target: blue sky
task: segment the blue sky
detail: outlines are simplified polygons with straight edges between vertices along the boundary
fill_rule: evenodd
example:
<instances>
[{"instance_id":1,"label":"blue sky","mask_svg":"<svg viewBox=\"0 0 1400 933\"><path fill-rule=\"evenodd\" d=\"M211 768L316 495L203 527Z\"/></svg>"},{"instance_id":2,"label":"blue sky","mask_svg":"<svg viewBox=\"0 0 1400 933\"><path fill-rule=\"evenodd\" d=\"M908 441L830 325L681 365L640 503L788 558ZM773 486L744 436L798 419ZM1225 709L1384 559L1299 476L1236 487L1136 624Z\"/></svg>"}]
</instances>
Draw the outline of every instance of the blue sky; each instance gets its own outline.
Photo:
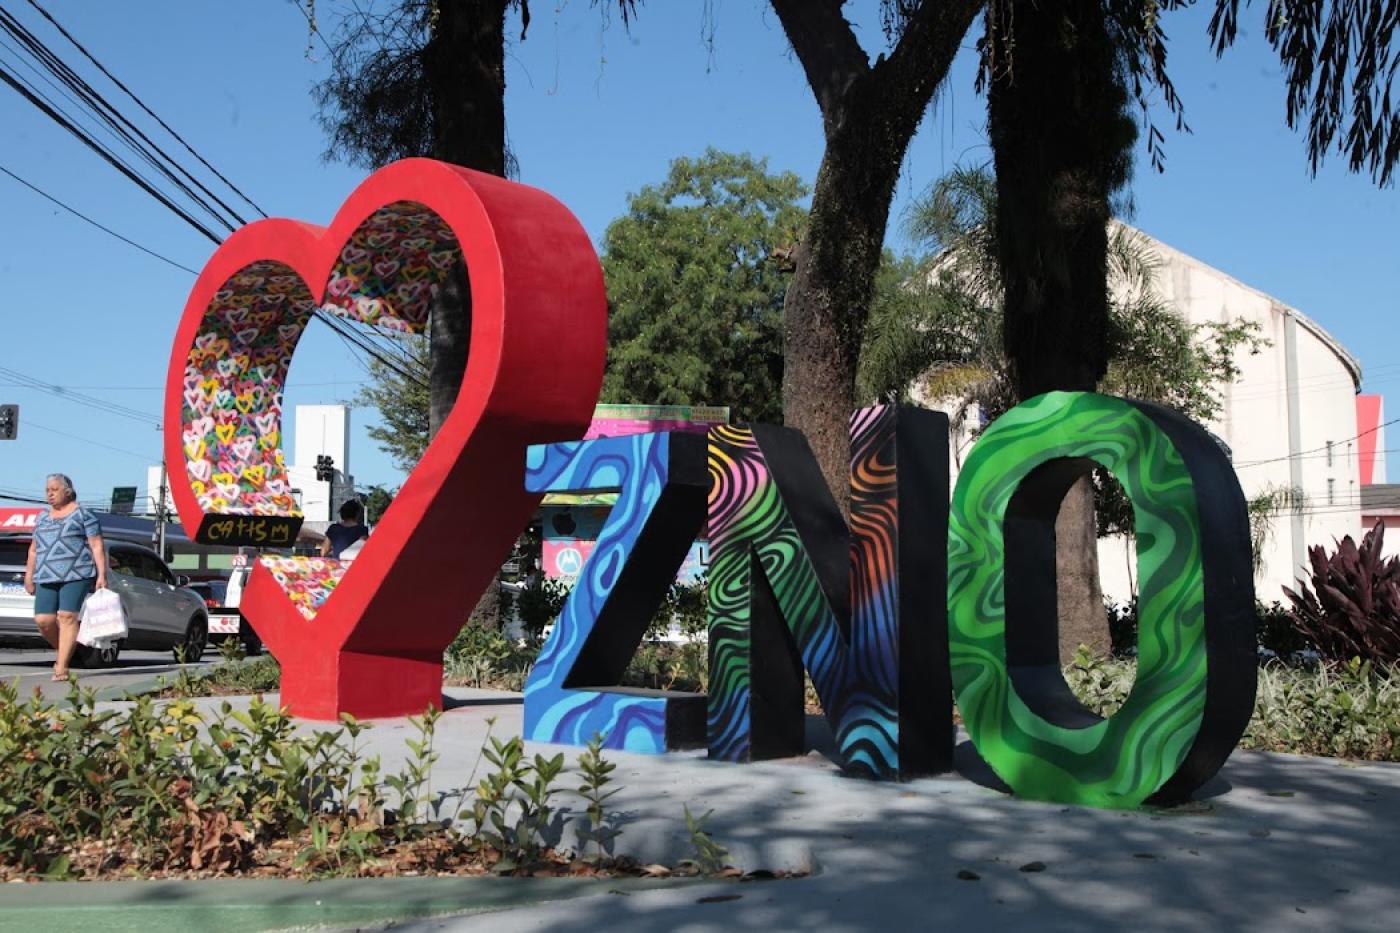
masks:
<instances>
[{"instance_id":1,"label":"blue sky","mask_svg":"<svg viewBox=\"0 0 1400 933\"><path fill-rule=\"evenodd\" d=\"M514 42L507 58L507 130L525 182L546 189L575 211L596 242L636 188L661 179L671 158L713 147L753 153L812 181L822 154L819 114L773 14L757 0L645 4L630 34L579 0L536 3L528 38ZM1385 392L1400 376L1400 351L1392 331L1399 291L1400 195L1329 161L1315 180L1309 173L1302 138L1285 127L1280 68L1256 29L1263 6L1249 9L1244 40L1219 63L1207 48L1205 7L1169 16L1172 68L1194 134L1167 133L1167 172L1159 176L1142 161L1134 181L1135 225L1306 313L1327 328L1362 361L1368 391ZM139 5L40 0L87 48L267 212L324 224L365 172L321 159L324 144L309 89L326 72L319 40L308 47L306 20L290 0L147 0ZM157 415L171 343L192 278L86 225L0 175L0 275L6 299L0 311L0 367ZM0 164L107 226L190 268L199 269L214 247L10 90L0 85ZM158 459L160 438L155 428L28 389L0 375L0 400L22 405L20 440L0 443L0 493L40 490L45 472L72 473L85 500L103 501L115 485L145 486L145 465ZM973 91L974 63L969 42L909 151L896 199L889 244L902 249L898 215L921 190L954 165L986 162L984 104ZM358 362L319 325L306 336L293 364L286 406L348 400L364 374ZM357 429L352 464L358 482L396 485L401 475L362 433L374 413L360 409L351 416ZM95 85L91 67L24 2L6 6ZM873 1L850 4L868 50L882 47ZM320 0L317 14L328 33L336 21L332 3ZM97 85L129 114L136 108L105 84ZM0 59L14 68L15 54L0 46Z\"/></svg>"}]
</instances>

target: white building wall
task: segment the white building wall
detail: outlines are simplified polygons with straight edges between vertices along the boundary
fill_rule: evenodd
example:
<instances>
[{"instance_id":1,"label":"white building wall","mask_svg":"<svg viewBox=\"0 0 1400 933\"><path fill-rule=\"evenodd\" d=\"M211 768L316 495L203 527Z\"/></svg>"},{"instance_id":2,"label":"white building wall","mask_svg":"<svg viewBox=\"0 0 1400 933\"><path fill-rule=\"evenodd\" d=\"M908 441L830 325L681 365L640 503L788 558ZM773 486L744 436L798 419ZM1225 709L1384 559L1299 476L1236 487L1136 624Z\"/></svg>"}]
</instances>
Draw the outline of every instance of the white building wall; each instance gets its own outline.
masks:
<instances>
[{"instance_id":1,"label":"white building wall","mask_svg":"<svg viewBox=\"0 0 1400 933\"><path fill-rule=\"evenodd\" d=\"M1271 487L1299 486L1307 500L1296 516L1286 513L1275 518L1255 590L1262 601L1283 600L1282 588L1303 572L1298 560L1310 545L1331 546L1334 539L1361 533L1356 396L1360 380L1359 364L1324 330L1299 312L1158 241L1148 238L1162 263L1156 287L1193 323L1226 322L1239 318L1256 322L1269 344L1256 355L1239 357L1240 377L1224 391L1222 415L1207 426L1229 446L1245 497L1252 497ZM1101 572L1105 593L1121 600L1132 591L1124 541L1100 542ZM1296 437L1290 437L1289 323L1291 318L1295 347Z\"/></svg>"},{"instance_id":2,"label":"white building wall","mask_svg":"<svg viewBox=\"0 0 1400 933\"><path fill-rule=\"evenodd\" d=\"M288 467L289 480L294 490L299 490L302 511L306 522L317 523L334 521L343 502L353 494L353 477L350 473L350 415L348 407L340 405L298 405L295 409L294 434L294 460ZM328 454L333 460L336 478L331 482L316 480L316 457Z\"/></svg>"},{"instance_id":3,"label":"white building wall","mask_svg":"<svg viewBox=\"0 0 1400 933\"><path fill-rule=\"evenodd\" d=\"M335 468L341 472L350 473L349 457L350 415L348 407L341 405L297 405L295 409L294 432L295 436L293 464L314 467L318 455L328 455L333 458Z\"/></svg>"}]
</instances>

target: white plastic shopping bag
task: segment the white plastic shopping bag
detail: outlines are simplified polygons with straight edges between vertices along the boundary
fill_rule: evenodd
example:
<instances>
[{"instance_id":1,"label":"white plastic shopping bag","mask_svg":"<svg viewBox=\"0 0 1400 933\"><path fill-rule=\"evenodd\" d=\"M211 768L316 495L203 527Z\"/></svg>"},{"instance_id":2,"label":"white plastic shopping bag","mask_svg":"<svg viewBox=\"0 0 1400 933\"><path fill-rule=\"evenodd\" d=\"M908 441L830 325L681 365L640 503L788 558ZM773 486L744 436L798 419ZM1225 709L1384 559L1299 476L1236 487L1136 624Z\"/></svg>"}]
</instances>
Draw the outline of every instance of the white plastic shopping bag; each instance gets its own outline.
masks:
<instances>
[{"instance_id":1,"label":"white plastic shopping bag","mask_svg":"<svg viewBox=\"0 0 1400 933\"><path fill-rule=\"evenodd\" d=\"M127 621L118 594L106 588L97 590L86 598L81 611L80 627L77 640L80 644L91 647L103 641L125 638L128 633Z\"/></svg>"}]
</instances>

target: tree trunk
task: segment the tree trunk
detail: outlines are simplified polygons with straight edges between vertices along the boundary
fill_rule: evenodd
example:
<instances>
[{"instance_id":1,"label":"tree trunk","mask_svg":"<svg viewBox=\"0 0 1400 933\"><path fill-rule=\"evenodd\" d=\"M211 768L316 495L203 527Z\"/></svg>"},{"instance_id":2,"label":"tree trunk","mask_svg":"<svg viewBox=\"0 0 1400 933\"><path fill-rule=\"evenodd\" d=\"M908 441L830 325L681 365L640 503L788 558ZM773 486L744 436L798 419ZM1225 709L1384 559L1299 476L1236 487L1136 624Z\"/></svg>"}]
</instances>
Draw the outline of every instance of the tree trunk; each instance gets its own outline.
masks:
<instances>
[{"instance_id":1,"label":"tree trunk","mask_svg":"<svg viewBox=\"0 0 1400 933\"><path fill-rule=\"evenodd\" d=\"M1071 487L1063 501L1055 524L1056 574L1061 664L1071 661L1076 649L1082 645L1101 655L1107 655L1111 647L1099 575L1091 477L1086 474Z\"/></svg>"},{"instance_id":2,"label":"tree trunk","mask_svg":"<svg viewBox=\"0 0 1400 933\"><path fill-rule=\"evenodd\" d=\"M434 158L503 177L506 171L504 92L505 0L463 3L439 2L432 37L424 51L424 63L433 98ZM430 315L429 436L435 435L455 404L470 350L471 302L468 269L460 262L453 267L435 299ZM471 614L471 621L492 628L499 627L499 594L494 580Z\"/></svg>"},{"instance_id":3,"label":"tree trunk","mask_svg":"<svg viewBox=\"0 0 1400 933\"><path fill-rule=\"evenodd\" d=\"M784 301L784 361L783 394L785 424L803 431L843 514L849 513L850 455L848 421L855 404L855 376L896 177L893 171L872 179L872 163L892 164L861 152L840 152L836 143L829 143L818 176L806 235L796 255L796 269ZM897 168L903 153L892 162Z\"/></svg>"},{"instance_id":4,"label":"tree trunk","mask_svg":"<svg viewBox=\"0 0 1400 933\"><path fill-rule=\"evenodd\" d=\"M424 68L431 88L433 111L434 158L496 175L505 176L504 56L506 0L483 2L439 4L431 39L424 51ZM469 351L471 320L469 278L464 265L458 264L438 294L431 313L429 435L434 435L454 405Z\"/></svg>"},{"instance_id":5,"label":"tree trunk","mask_svg":"<svg viewBox=\"0 0 1400 933\"><path fill-rule=\"evenodd\" d=\"M896 47L872 66L836 3L807 0L770 0L803 69L822 114L826 144L814 192L808 231L795 254L796 271L784 299L784 423L804 431L831 491L845 514L849 505L849 417L855 405L855 375L894 189L907 147L937 86L941 83L981 3L970 0L927 0L910 11Z\"/></svg>"},{"instance_id":6,"label":"tree trunk","mask_svg":"<svg viewBox=\"0 0 1400 933\"><path fill-rule=\"evenodd\" d=\"M1018 396L1023 400L1050 390L1094 390L1107 369L1107 231L1111 198L1129 179L1136 130L1099 0L1038 4L994 0L987 7L989 45L989 128L996 167L998 260L1005 291L1005 350ZM1087 478L1073 488L1064 503L1056 527L1061 656L1065 657L1080 644L1108 644L1099 580L1091 488Z\"/></svg>"}]
</instances>

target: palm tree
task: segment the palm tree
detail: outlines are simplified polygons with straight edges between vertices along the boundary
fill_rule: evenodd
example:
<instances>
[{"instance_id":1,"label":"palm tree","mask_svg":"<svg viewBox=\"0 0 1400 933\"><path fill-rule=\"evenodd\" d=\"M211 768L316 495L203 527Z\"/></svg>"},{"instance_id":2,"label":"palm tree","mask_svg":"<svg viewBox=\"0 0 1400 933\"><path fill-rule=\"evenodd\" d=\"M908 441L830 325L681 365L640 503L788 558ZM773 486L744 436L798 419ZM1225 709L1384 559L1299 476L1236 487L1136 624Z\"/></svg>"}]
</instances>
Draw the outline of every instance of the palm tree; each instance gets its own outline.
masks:
<instances>
[{"instance_id":1,"label":"palm tree","mask_svg":"<svg viewBox=\"0 0 1400 933\"><path fill-rule=\"evenodd\" d=\"M886 284L877 298L863 348L859 383L862 398L897 400L913 395L949 410L956 437L972 415L993 419L1024 397L1002 337L1008 310L998 259L998 194L995 180L986 168L959 168L935 183L911 208L906 219L907 233L934 253L923 261L886 261L886 277L904 276L901 285ZM1097 387L1104 392L1160 402L1204 422L1221 410L1220 390L1237 377L1237 354L1256 352L1262 345L1257 326L1244 320L1191 326L1155 290L1159 262L1146 237L1122 223L1106 223L1104 374ZM1098 535L1133 531L1132 510L1120 488L1105 471L1096 471L1092 484L1086 479L1078 498L1067 497L1058 524L1062 649L1071 651L1081 643L1106 647L1095 547Z\"/></svg>"},{"instance_id":2,"label":"palm tree","mask_svg":"<svg viewBox=\"0 0 1400 933\"><path fill-rule=\"evenodd\" d=\"M937 181L907 209L904 224L906 234L930 253L921 260L887 257L882 272L891 281L879 290L862 350L859 386L861 399L900 400L913 397L949 402L956 427L974 412L993 419L1024 397L1016 389L1001 335L1007 308L997 260L997 191L994 177L985 167L957 168ZM1256 352L1262 346L1257 325L1242 320L1191 326L1156 290L1160 262L1147 237L1126 224L1109 221L1106 233L1107 364L1098 388L1104 392L1160 402L1202 422L1212 420L1221 409L1220 389L1238 375L1236 352Z\"/></svg>"}]
</instances>

